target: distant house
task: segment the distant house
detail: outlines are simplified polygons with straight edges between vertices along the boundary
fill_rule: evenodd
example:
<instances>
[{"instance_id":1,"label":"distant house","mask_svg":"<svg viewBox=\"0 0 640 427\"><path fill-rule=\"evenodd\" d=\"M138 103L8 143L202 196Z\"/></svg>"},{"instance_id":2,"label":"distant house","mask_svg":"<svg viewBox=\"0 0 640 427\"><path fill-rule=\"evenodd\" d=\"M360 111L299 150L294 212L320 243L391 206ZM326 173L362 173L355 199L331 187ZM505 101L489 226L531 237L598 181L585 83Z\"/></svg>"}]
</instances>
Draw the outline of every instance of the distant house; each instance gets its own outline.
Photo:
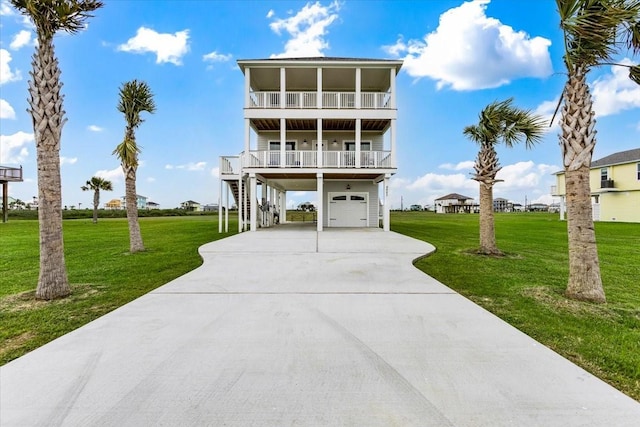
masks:
<instances>
[{"instance_id":1,"label":"distant house","mask_svg":"<svg viewBox=\"0 0 640 427\"><path fill-rule=\"evenodd\" d=\"M513 204L508 201L507 199L501 198L496 198L493 202L493 208L494 212L511 212L512 208L513 208Z\"/></svg>"},{"instance_id":2,"label":"distant house","mask_svg":"<svg viewBox=\"0 0 640 427\"><path fill-rule=\"evenodd\" d=\"M220 206L216 203L211 203L209 204L203 205L203 211L208 212L217 212L218 210L218 206Z\"/></svg>"},{"instance_id":3,"label":"distant house","mask_svg":"<svg viewBox=\"0 0 640 427\"><path fill-rule=\"evenodd\" d=\"M147 201L146 205L146 209L149 210L161 209L160 208L160 204L156 203L152 201Z\"/></svg>"},{"instance_id":4,"label":"distant house","mask_svg":"<svg viewBox=\"0 0 640 427\"><path fill-rule=\"evenodd\" d=\"M141 210L147 209L147 202L148 198L144 196L140 195L136 195L137 199L137 207L140 211ZM122 195L121 200L122 208L126 210L126 197Z\"/></svg>"},{"instance_id":5,"label":"distant house","mask_svg":"<svg viewBox=\"0 0 640 427\"><path fill-rule=\"evenodd\" d=\"M479 212L479 205L474 203L473 198L465 196L456 193L452 193L436 199L435 200L436 213L475 213Z\"/></svg>"},{"instance_id":6,"label":"distant house","mask_svg":"<svg viewBox=\"0 0 640 427\"><path fill-rule=\"evenodd\" d=\"M197 202L192 200L188 200L188 201L183 202L180 204L180 208L185 210L188 211L194 212L198 212L203 210L201 205Z\"/></svg>"},{"instance_id":7,"label":"distant house","mask_svg":"<svg viewBox=\"0 0 640 427\"><path fill-rule=\"evenodd\" d=\"M119 210L123 209L123 205L121 200L119 199L113 199L103 205L106 210Z\"/></svg>"},{"instance_id":8,"label":"distant house","mask_svg":"<svg viewBox=\"0 0 640 427\"><path fill-rule=\"evenodd\" d=\"M640 148L618 152L592 162L590 172L590 182L593 217L593 221L609 221L640 222ZM556 172L556 185L551 190L553 196L560 197L560 218L564 220L566 211L566 201L565 172Z\"/></svg>"},{"instance_id":9,"label":"distant house","mask_svg":"<svg viewBox=\"0 0 640 427\"><path fill-rule=\"evenodd\" d=\"M311 212L314 211L315 211L315 207L313 203L309 202L305 202L298 205L298 210L307 211Z\"/></svg>"},{"instance_id":10,"label":"distant house","mask_svg":"<svg viewBox=\"0 0 640 427\"><path fill-rule=\"evenodd\" d=\"M548 212L549 210L549 205L540 203L532 203L534 204L529 204L527 207L527 211L532 212Z\"/></svg>"}]
</instances>

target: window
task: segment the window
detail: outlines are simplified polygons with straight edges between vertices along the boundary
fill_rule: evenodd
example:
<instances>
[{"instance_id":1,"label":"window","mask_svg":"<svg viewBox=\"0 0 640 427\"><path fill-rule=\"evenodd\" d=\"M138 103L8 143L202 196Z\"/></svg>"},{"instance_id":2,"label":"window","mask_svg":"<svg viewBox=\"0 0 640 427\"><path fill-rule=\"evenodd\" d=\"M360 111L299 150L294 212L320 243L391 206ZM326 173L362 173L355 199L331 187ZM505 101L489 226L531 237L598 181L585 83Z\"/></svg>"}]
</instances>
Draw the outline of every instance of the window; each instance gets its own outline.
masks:
<instances>
[{"instance_id":1,"label":"window","mask_svg":"<svg viewBox=\"0 0 640 427\"><path fill-rule=\"evenodd\" d=\"M608 179L608 169L606 168L601 168L601 181L607 181Z\"/></svg>"},{"instance_id":2,"label":"window","mask_svg":"<svg viewBox=\"0 0 640 427\"><path fill-rule=\"evenodd\" d=\"M639 180L640 182L640 163L638 163L637 166L637 180Z\"/></svg>"},{"instance_id":3,"label":"window","mask_svg":"<svg viewBox=\"0 0 640 427\"><path fill-rule=\"evenodd\" d=\"M335 196L331 199L334 201L345 201L347 200L347 196L346 195L343 195L339 196Z\"/></svg>"},{"instance_id":4,"label":"window","mask_svg":"<svg viewBox=\"0 0 640 427\"><path fill-rule=\"evenodd\" d=\"M349 198L353 201L365 201L365 197L363 196L353 195Z\"/></svg>"},{"instance_id":5,"label":"window","mask_svg":"<svg viewBox=\"0 0 640 427\"><path fill-rule=\"evenodd\" d=\"M356 146L354 141L347 141L349 142L345 142L345 151L356 151ZM367 142L363 141L361 143L361 151L371 151L371 142Z\"/></svg>"},{"instance_id":6,"label":"window","mask_svg":"<svg viewBox=\"0 0 640 427\"><path fill-rule=\"evenodd\" d=\"M280 141L269 141L269 150L272 151L279 151L280 149ZM294 151L295 149L295 141L287 141L286 143L285 150L288 151Z\"/></svg>"}]
</instances>

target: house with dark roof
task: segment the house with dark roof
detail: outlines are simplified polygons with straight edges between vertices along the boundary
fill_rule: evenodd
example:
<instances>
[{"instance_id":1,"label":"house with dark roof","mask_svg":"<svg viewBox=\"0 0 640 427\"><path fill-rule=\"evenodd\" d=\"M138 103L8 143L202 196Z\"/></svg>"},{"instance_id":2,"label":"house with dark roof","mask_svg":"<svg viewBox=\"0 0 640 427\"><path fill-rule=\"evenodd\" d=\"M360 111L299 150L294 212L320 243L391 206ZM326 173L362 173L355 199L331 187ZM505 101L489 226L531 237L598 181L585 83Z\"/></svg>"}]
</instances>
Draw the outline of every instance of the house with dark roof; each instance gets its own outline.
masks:
<instances>
[{"instance_id":1,"label":"house with dark roof","mask_svg":"<svg viewBox=\"0 0 640 427\"><path fill-rule=\"evenodd\" d=\"M311 58L282 58L237 60L238 65L244 76L244 110L244 145L239 147L240 155L220 157L220 206L227 207L234 202L238 207L238 231L253 230L278 224L269 217L279 215L279 223L286 223L287 194L302 191L317 192L316 217L317 232L326 228L349 227L380 227L380 217L384 231L390 230L389 180L396 171L397 118L396 97L396 77L402 65L400 60L325 57ZM228 221L220 209L219 230L228 229ZM262 206L269 206L268 215L258 214Z\"/></svg>"},{"instance_id":2,"label":"house with dark roof","mask_svg":"<svg viewBox=\"0 0 640 427\"><path fill-rule=\"evenodd\" d=\"M479 213L479 205L474 202L473 198L458 194L459 193L451 193L435 199L435 205L436 213Z\"/></svg>"},{"instance_id":3,"label":"house with dark roof","mask_svg":"<svg viewBox=\"0 0 640 427\"><path fill-rule=\"evenodd\" d=\"M590 184L592 200L593 217L594 221L609 221L640 222L640 148L615 153L592 162L590 172ZM566 208L565 173L561 171L556 173L556 186L552 187L552 195L560 198L560 218L565 219Z\"/></svg>"}]
</instances>

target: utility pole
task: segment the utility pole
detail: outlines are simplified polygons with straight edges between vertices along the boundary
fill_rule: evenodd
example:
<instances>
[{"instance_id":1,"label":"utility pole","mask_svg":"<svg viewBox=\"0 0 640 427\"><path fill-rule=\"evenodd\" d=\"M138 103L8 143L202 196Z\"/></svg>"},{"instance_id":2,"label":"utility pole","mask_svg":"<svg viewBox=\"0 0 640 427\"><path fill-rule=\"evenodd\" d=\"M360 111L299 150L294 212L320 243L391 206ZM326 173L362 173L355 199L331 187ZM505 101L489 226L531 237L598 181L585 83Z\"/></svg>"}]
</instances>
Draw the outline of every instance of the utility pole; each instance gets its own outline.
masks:
<instances>
[{"instance_id":1,"label":"utility pole","mask_svg":"<svg viewBox=\"0 0 640 427\"><path fill-rule=\"evenodd\" d=\"M401 196L401 211L404 211L403 204L403 196Z\"/></svg>"}]
</instances>

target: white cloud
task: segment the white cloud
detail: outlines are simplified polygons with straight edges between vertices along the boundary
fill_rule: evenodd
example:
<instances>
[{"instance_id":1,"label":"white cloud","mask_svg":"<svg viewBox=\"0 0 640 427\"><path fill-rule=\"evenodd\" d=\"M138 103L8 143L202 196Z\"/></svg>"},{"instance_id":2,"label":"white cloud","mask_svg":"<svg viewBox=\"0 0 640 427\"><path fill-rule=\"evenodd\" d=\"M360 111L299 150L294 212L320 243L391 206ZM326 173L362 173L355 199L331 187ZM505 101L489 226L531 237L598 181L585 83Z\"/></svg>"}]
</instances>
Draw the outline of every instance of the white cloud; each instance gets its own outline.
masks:
<instances>
[{"instance_id":1,"label":"white cloud","mask_svg":"<svg viewBox=\"0 0 640 427\"><path fill-rule=\"evenodd\" d=\"M13 108L6 100L2 99L0 99L0 119L15 119L16 117L15 112Z\"/></svg>"},{"instance_id":2,"label":"white cloud","mask_svg":"<svg viewBox=\"0 0 640 427\"><path fill-rule=\"evenodd\" d=\"M0 85L13 81L21 80L21 74L19 70L12 71L10 65L12 58L10 53L5 49L0 49Z\"/></svg>"},{"instance_id":3,"label":"white cloud","mask_svg":"<svg viewBox=\"0 0 640 427\"><path fill-rule=\"evenodd\" d=\"M266 17L268 19L269 19L275 15L275 11L272 9L270 9L267 14Z\"/></svg>"},{"instance_id":4,"label":"white cloud","mask_svg":"<svg viewBox=\"0 0 640 427\"><path fill-rule=\"evenodd\" d=\"M219 178L220 174L219 167L213 167L210 172L212 177L216 178Z\"/></svg>"},{"instance_id":5,"label":"white cloud","mask_svg":"<svg viewBox=\"0 0 640 427\"><path fill-rule=\"evenodd\" d=\"M558 105L559 98L555 98L554 100L542 102L533 112L534 114L542 116L546 120L547 124L547 131L554 130L558 130L561 116L561 111L559 108L554 118L553 115ZM552 118L555 119L552 126L548 126Z\"/></svg>"},{"instance_id":6,"label":"white cloud","mask_svg":"<svg viewBox=\"0 0 640 427\"><path fill-rule=\"evenodd\" d=\"M618 113L621 111L640 107L640 86L632 81L628 75L629 70L625 67L615 66L611 66L611 73L601 77L595 80L592 85L592 93L594 101L594 110L597 116L601 117ZM626 58L620 63L628 65L633 65L632 61Z\"/></svg>"},{"instance_id":7,"label":"white cloud","mask_svg":"<svg viewBox=\"0 0 640 427\"><path fill-rule=\"evenodd\" d=\"M410 40L405 43L401 37L394 45L383 47L390 54L396 56L405 54L403 69L411 76L419 78L428 77L436 80L438 89L448 86L455 90L472 90L498 87L507 84L514 79L524 77L545 77L551 74L552 68L548 47L552 44L549 40L541 37L531 38L526 32L518 31L494 18L487 17L485 13L489 0L473 0L448 10L441 15L438 28L425 36L423 40Z\"/></svg>"},{"instance_id":8,"label":"white cloud","mask_svg":"<svg viewBox=\"0 0 640 427\"><path fill-rule=\"evenodd\" d=\"M78 158L76 157L70 158L62 156L60 156L60 165L69 164L73 164L77 163Z\"/></svg>"},{"instance_id":9,"label":"white cloud","mask_svg":"<svg viewBox=\"0 0 640 427\"><path fill-rule=\"evenodd\" d=\"M12 8L7 1L1 1L0 4L0 16L11 16L15 15L15 12Z\"/></svg>"},{"instance_id":10,"label":"white cloud","mask_svg":"<svg viewBox=\"0 0 640 427\"><path fill-rule=\"evenodd\" d=\"M406 186L410 190L424 189L437 190L444 190L452 188L455 190L448 190L445 192L450 192L461 189L475 189L478 184L470 179L470 175L458 174L445 175L441 174L427 173Z\"/></svg>"},{"instance_id":11,"label":"white cloud","mask_svg":"<svg viewBox=\"0 0 640 427\"><path fill-rule=\"evenodd\" d=\"M440 165L439 164L439 168L443 169L459 171L460 170L474 169L473 168L476 162L472 161L465 161L455 164L447 163Z\"/></svg>"},{"instance_id":12,"label":"white cloud","mask_svg":"<svg viewBox=\"0 0 640 427\"><path fill-rule=\"evenodd\" d=\"M86 128L90 131L93 132L101 132L105 129L96 125L90 125Z\"/></svg>"},{"instance_id":13,"label":"white cloud","mask_svg":"<svg viewBox=\"0 0 640 427\"><path fill-rule=\"evenodd\" d=\"M35 141L33 133L28 133L20 131L11 135L0 135L0 164L18 164L23 162L28 157L29 153L27 146Z\"/></svg>"},{"instance_id":14,"label":"white cloud","mask_svg":"<svg viewBox=\"0 0 640 427\"><path fill-rule=\"evenodd\" d=\"M314 3L308 3L294 15L284 19L276 19L270 24L270 28L279 36L284 31L292 37L285 43L285 49L283 53L270 55L273 58L302 57L315 57L324 56L323 50L328 49L329 45L325 38L329 26L339 18L337 13L340 9L340 4L337 0L326 6L322 6L318 1ZM267 15L268 19L273 18L275 14L270 11Z\"/></svg>"},{"instance_id":15,"label":"white cloud","mask_svg":"<svg viewBox=\"0 0 640 427\"><path fill-rule=\"evenodd\" d=\"M120 181L124 179L124 175L121 167L119 166L111 170L99 170L93 174L96 176L112 181Z\"/></svg>"},{"instance_id":16,"label":"white cloud","mask_svg":"<svg viewBox=\"0 0 640 427\"><path fill-rule=\"evenodd\" d=\"M147 179L146 177L146 182L151 183L155 182L157 180L153 177L148 177Z\"/></svg>"},{"instance_id":17,"label":"white cloud","mask_svg":"<svg viewBox=\"0 0 640 427\"><path fill-rule=\"evenodd\" d=\"M9 47L13 50L17 50L23 47L28 45L31 41L31 35L32 35L31 31L22 30L15 35Z\"/></svg>"},{"instance_id":18,"label":"white cloud","mask_svg":"<svg viewBox=\"0 0 640 427\"><path fill-rule=\"evenodd\" d=\"M169 170L176 169L181 169L189 171L200 171L205 169L207 162L190 162L186 164L178 165L167 164L165 165L165 169Z\"/></svg>"},{"instance_id":19,"label":"white cloud","mask_svg":"<svg viewBox=\"0 0 640 427\"><path fill-rule=\"evenodd\" d=\"M173 34L167 33L159 33L151 29L140 27L134 37L129 39L125 44L119 45L117 49L121 51L137 53L143 53L150 52L156 54L156 64L164 63L168 62L177 65L182 65L182 58L189 50L188 40L189 38L189 30L180 31Z\"/></svg>"},{"instance_id":20,"label":"white cloud","mask_svg":"<svg viewBox=\"0 0 640 427\"><path fill-rule=\"evenodd\" d=\"M216 51L213 51L213 52L203 55L203 60L206 62L224 62L228 61L232 58L232 54L221 54Z\"/></svg>"}]
</instances>

